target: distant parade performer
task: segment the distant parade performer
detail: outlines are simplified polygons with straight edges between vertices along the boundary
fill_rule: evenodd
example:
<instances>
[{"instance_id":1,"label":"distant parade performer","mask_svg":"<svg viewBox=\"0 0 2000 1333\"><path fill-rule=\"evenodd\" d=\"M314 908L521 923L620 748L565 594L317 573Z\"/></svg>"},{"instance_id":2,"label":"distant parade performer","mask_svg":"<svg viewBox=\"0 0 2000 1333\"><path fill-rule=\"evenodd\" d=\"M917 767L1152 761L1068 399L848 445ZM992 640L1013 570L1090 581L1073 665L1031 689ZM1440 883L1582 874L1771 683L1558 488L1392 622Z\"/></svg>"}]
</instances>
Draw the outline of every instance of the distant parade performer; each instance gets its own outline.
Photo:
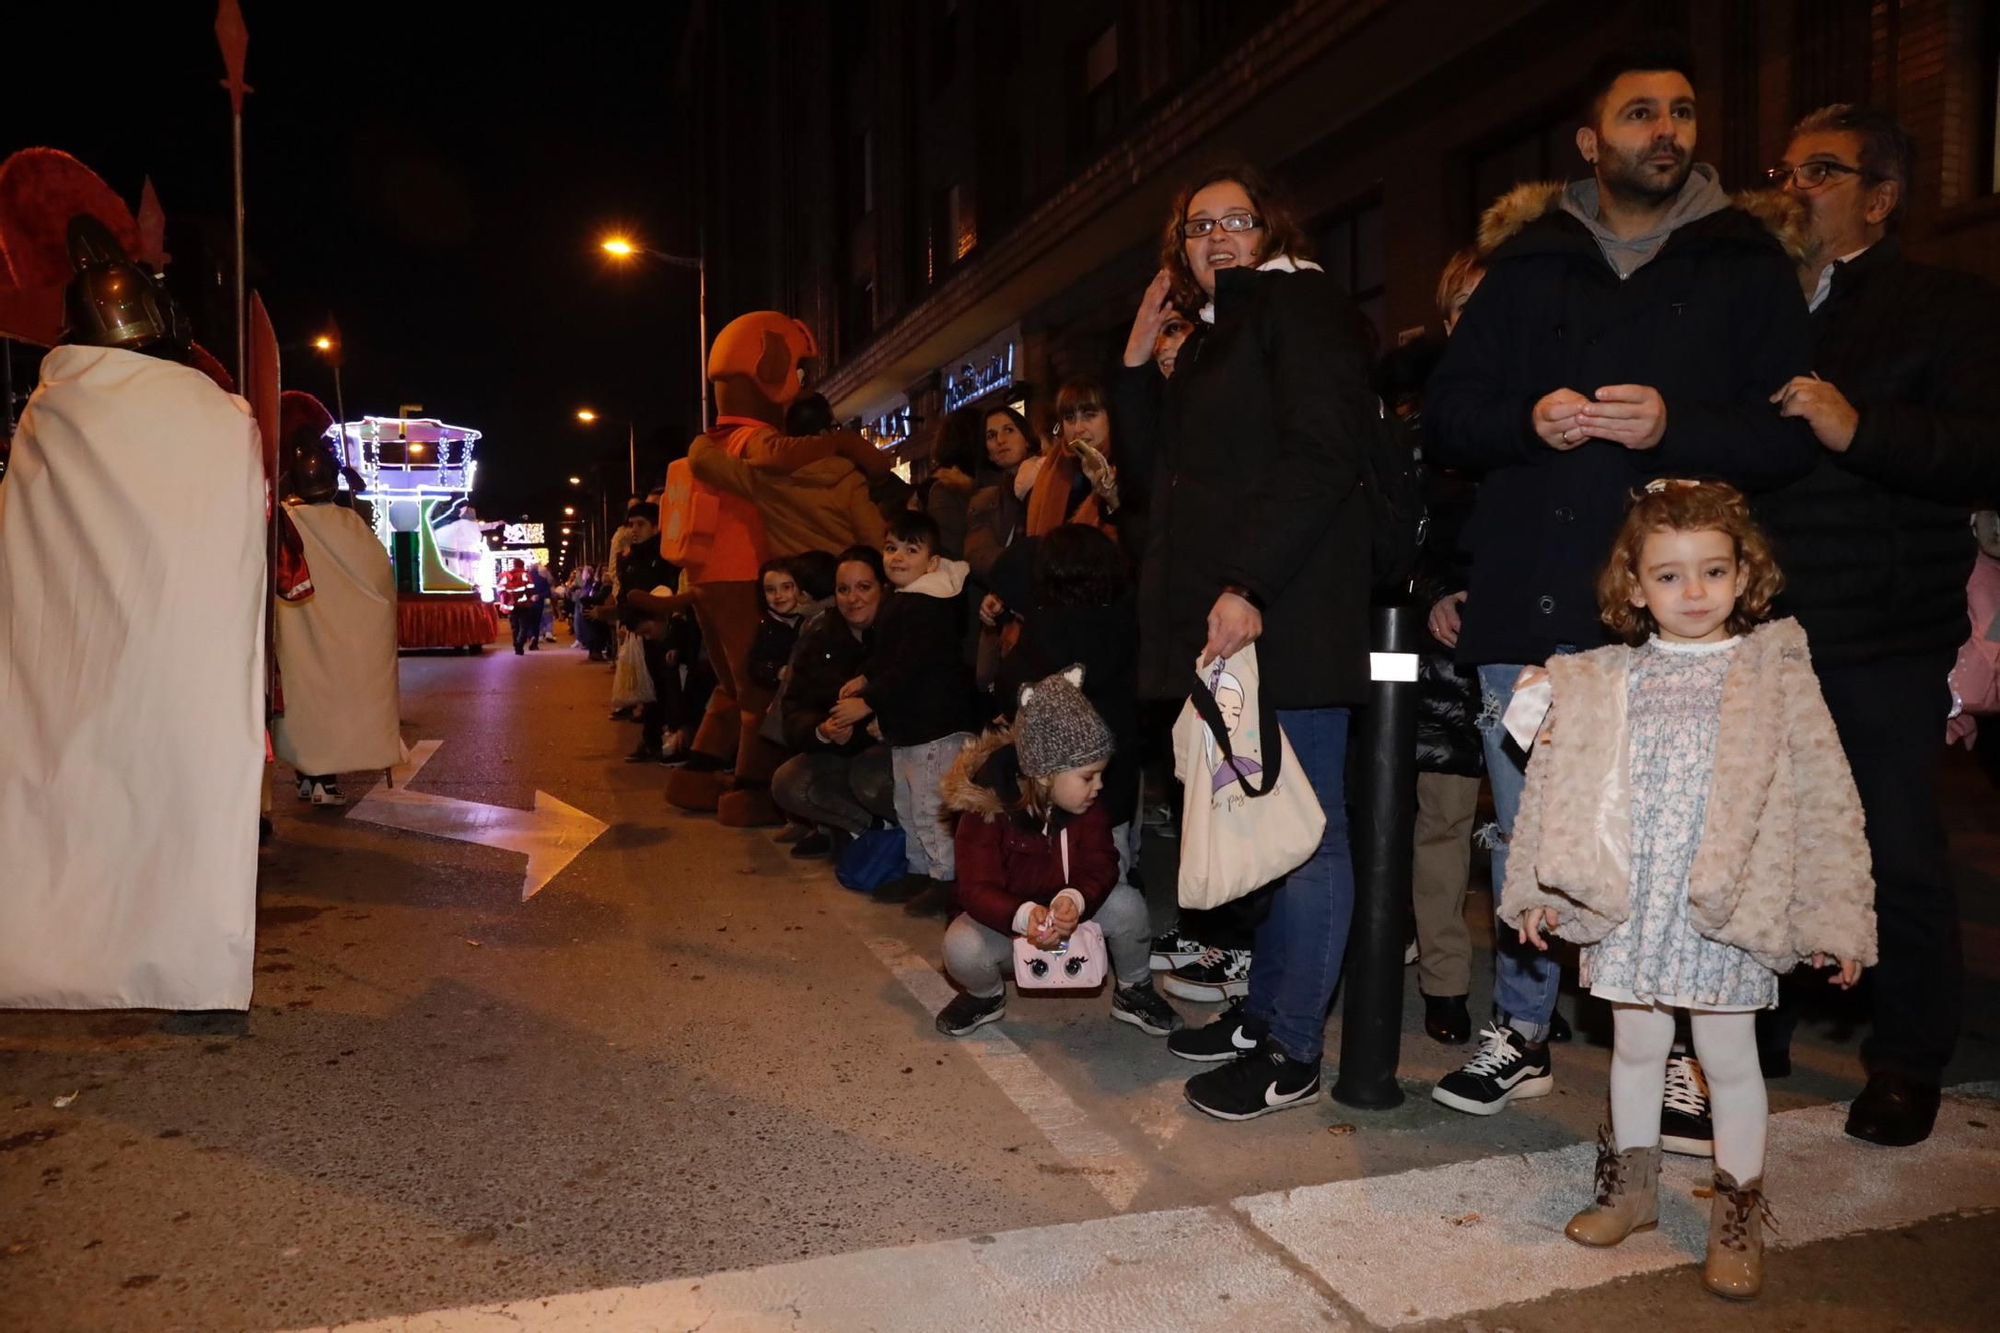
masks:
<instances>
[{"instance_id":1,"label":"distant parade performer","mask_svg":"<svg viewBox=\"0 0 2000 1333\"><path fill-rule=\"evenodd\" d=\"M272 727L275 754L298 770L298 797L318 805L343 805L338 774L388 769L404 760L398 705L396 588L393 567L386 550L364 519L336 502L340 464L325 434L332 417L313 396L295 391L283 395L284 514L301 540L311 590L294 600L281 585L273 602L281 705Z\"/></svg>"},{"instance_id":2,"label":"distant parade performer","mask_svg":"<svg viewBox=\"0 0 2000 1333\"><path fill-rule=\"evenodd\" d=\"M259 803L264 759L265 484L258 431L248 405L187 364L191 345L166 291L95 218L79 214L67 226L73 276L65 292L64 329L21 419L0 502L0 845L7 849L0 896L0 1007L247 1010L252 992Z\"/></svg>"},{"instance_id":3,"label":"distant parade performer","mask_svg":"<svg viewBox=\"0 0 2000 1333\"><path fill-rule=\"evenodd\" d=\"M474 506L468 502L462 505L456 518L433 529L441 561L449 572L477 588L490 600L494 590L494 578L485 533L503 528L504 521L481 522Z\"/></svg>"}]
</instances>

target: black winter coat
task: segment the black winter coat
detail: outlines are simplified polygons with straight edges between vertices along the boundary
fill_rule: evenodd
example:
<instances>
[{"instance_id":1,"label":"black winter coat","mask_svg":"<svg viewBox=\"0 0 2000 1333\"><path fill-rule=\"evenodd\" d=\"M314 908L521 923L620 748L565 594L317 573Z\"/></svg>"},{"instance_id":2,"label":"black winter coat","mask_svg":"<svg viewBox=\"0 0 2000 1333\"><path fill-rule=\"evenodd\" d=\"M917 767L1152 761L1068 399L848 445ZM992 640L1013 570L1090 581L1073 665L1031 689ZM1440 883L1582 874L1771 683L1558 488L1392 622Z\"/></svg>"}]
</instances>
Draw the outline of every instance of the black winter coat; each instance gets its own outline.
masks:
<instances>
[{"instance_id":1,"label":"black winter coat","mask_svg":"<svg viewBox=\"0 0 2000 1333\"><path fill-rule=\"evenodd\" d=\"M1951 654L1969 635L1965 588L1977 550L1968 525L1969 513L2000 502L2000 291L1975 277L1909 261L1891 237L1835 271L1829 297L1811 317L1816 346L1812 370L1840 390L1859 413L1856 434L1846 453L1822 452L1807 478L1760 499L1756 509L1770 533L1787 583L1776 612L1797 617L1810 639L1816 664L1845 664L1933 652Z\"/></svg>"},{"instance_id":2,"label":"black winter coat","mask_svg":"<svg viewBox=\"0 0 2000 1333\"><path fill-rule=\"evenodd\" d=\"M885 594L875 625L875 648L862 672L868 681L862 697L873 708L885 742L895 748L925 744L961 732L977 732L981 721L972 669L965 658L966 594L940 598L923 592L901 591Z\"/></svg>"},{"instance_id":3,"label":"black winter coat","mask_svg":"<svg viewBox=\"0 0 2000 1333\"><path fill-rule=\"evenodd\" d=\"M1137 810L1143 753L1137 691L1138 626L1135 600L1128 594L1105 606L1048 606L1033 598L1031 572L1038 538L1022 538L1004 553L992 570L994 591L1011 607L1021 608L1022 629L1013 651L1002 658L995 690L1002 714L1011 719L1016 715L1020 688L1077 664L1085 668L1082 692L1112 732L1116 744L1100 799L1115 826L1131 822Z\"/></svg>"},{"instance_id":4,"label":"black winter coat","mask_svg":"<svg viewBox=\"0 0 2000 1333\"><path fill-rule=\"evenodd\" d=\"M782 699L782 729L787 747L795 751L830 750L851 755L877 744L863 726L857 727L851 740L845 745L831 746L814 734L838 699L841 687L860 673L875 644L872 628L858 637L837 611L829 610L811 619L801 631L791 661L792 675Z\"/></svg>"},{"instance_id":5,"label":"black winter coat","mask_svg":"<svg viewBox=\"0 0 2000 1333\"><path fill-rule=\"evenodd\" d=\"M1633 493L1655 476L1718 477L1754 493L1796 480L1812 467L1817 447L1801 423L1779 417L1768 396L1810 364L1806 311L1793 263L1768 226L1739 203L1674 230L1656 255L1621 281L1584 224L1560 209L1561 185L1520 186L1489 209L1480 231L1489 266L1427 387L1426 422L1432 459L1479 475L1481 485L1464 540L1473 558L1458 654L1460 663L1541 663L1563 643L1586 649L1607 641L1593 587ZM1534 432L1530 415L1537 400L1562 387L1587 395L1606 385L1650 384L1666 402L1667 425L1660 445L1644 452L1597 440L1566 452L1549 448ZM1789 202L1760 194L1758 209L1783 209Z\"/></svg>"},{"instance_id":6,"label":"black winter coat","mask_svg":"<svg viewBox=\"0 0 2000 1333\"><path fill-rule=\"evenodd\" d=\"M1224 269L1217 276L1215 325L1196 324L1168 381L1151 364L1119 370L1114 389L1118 449L1149 503L1149 532L1140 581L1140 693L1151 698L1184 698L1206 637L1207 614L1226 585L1240 585L1261 605L1265 628L1257 648L1262 687L1278 709L1358 704L1366 695L1370 544L1368 505L1357 489L1362 452L1379 423L1358 312L1336 282L1323 273Z\"/></svg>"},{"instance_id":7,"label":"black winter coat","mask_svg":"<svg viewBox=\"0 0 2000 1333\"><path fill-rule=\"evenodd\" d=\"M1454 652L1424 631L1420 649L1416 714L1417 770L1478 778L1485 772L1483 741L1477 725L1483 701L1476 670L1456 664ZM1430 607L1442 598L1467 588L1468 562L1462 547L1462 536L1476 490L1462 474L1431 462L1424 452L1424 422L1421 410L1404 421L1405 433L1417 451L1424 504L1424 541L1419 550L1415 592L1419 614L1428 617Z\"/></svg>"}]
</instances>

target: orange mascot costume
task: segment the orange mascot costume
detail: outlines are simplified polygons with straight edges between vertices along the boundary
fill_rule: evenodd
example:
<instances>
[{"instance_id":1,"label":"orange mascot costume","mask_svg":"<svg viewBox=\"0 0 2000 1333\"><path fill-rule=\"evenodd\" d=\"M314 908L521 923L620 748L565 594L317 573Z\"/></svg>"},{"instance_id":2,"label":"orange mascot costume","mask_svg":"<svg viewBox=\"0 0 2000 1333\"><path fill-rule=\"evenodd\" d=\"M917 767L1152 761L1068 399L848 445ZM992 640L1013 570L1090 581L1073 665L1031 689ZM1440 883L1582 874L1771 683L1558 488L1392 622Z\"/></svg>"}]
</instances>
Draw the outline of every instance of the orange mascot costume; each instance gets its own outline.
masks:
<instances>
[{"instance_id":1,"label":"orange mascot costume","mask_svg":"<svg viewBox=\"0 0 2000 1333\"><path fill-rule=\"evenodd\" d=\"M761 517L750 499L710 489L695 479L686 459L672 466L662 507L662 553L683 568L717 683L695 738L690 762L670 777L666 798L677 807L693 811L715 810L724 825L750 827L780 822L767 783L783 753L758 733L772 693L751 682L747 659L763 610L759 570L768 549ZM786 474L837 452L873 470L879 463L860 436L846 431L806 437L785 437L780 430L787 406L801 393L801 363L817 355L816 341L802 322L778 312L762 311L739 316L719 332L709 353L708 375L715 388L718 415L707 435L719 448L750 466Z\"/></svg>"}]
</instances>

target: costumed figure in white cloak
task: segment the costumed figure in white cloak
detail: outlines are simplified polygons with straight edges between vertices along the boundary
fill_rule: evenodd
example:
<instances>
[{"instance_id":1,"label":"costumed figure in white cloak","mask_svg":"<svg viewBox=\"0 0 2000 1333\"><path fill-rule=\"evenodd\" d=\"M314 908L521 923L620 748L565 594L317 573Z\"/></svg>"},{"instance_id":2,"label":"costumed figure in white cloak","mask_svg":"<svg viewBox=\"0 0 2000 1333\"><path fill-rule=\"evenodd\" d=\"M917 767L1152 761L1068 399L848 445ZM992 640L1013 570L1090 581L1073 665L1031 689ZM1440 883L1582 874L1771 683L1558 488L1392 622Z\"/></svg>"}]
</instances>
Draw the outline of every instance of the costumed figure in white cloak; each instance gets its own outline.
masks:
<instances>
[{"instance_id":1,"label":"costumed figure in white cloak","mask_svg":"<svg viewBox=\"0 0 2000 1333\"><path fill-rule=\"evenodd\" d=\"M297 770L299 798L324 807L344 805L337 774L392 768L407 756L399 734L396 586L388 553L363 518L336 502L341 464L326 434L332 417L312 395L291 391L283 394L283 520L296 530L307 578L283 578L272 601L281 706L272 726L274 753Z\"/></svg>"},{"instance_id":2,"label":"costumed figure in white cloak","mask_svg":"<svg viewBox=\"0 0 2000 1333\"><path fill-rule=\"evenodd\" d=\"M486 533L504 528L504 521L481 522L474 507L466 502L453 521L435 526L433 532L441 561L449 572L479 589L482 597L489 602L495 599L495 575L491 551L485 538Z\"/></svg>"},{"instance_id":3,"label":"costumed figure in white cloak","mask_svg":"<svg viewBox=\"0 0 2000 1333\"><path fill-rule=\"evenodd\" d=\"M189 365L186 332L164 289L95 218L78 215L67 230L72 266L61 343L46 356L14 441L12 464L0 488L0 967L0 1007L247 1010L252 995L259 802L264 758L265 476L250 406Z\"/></svg>"}]
</instances>

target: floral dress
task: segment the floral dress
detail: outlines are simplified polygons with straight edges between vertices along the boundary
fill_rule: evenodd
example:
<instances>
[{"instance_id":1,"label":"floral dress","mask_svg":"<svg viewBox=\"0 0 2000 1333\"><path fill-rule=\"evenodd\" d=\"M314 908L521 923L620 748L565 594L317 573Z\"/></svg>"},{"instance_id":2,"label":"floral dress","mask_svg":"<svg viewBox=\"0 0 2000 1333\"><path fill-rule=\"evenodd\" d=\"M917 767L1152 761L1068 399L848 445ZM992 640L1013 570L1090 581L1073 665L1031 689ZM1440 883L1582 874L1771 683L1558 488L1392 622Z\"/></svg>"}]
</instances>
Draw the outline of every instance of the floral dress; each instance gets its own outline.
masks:
<instances>
[{"instance_id":1,"label":"floral dress","mask_svg":"<svg viewBox=\"0 0 2000 1333\"><path fill-rule=\"evenodd\" d=\"M1738 638L1710 644L1669 643L1655 638L1633 655L1628 684L1631 915L1601 941L1583 949L1583 974L1593 995L1616 1002L1723 1011L1745 1011L1775 1006L1779 978L1744 950L1700 936L1689 922L1689 877L1705 820L1724 681Z\"/></svg>"}]
</instances>

